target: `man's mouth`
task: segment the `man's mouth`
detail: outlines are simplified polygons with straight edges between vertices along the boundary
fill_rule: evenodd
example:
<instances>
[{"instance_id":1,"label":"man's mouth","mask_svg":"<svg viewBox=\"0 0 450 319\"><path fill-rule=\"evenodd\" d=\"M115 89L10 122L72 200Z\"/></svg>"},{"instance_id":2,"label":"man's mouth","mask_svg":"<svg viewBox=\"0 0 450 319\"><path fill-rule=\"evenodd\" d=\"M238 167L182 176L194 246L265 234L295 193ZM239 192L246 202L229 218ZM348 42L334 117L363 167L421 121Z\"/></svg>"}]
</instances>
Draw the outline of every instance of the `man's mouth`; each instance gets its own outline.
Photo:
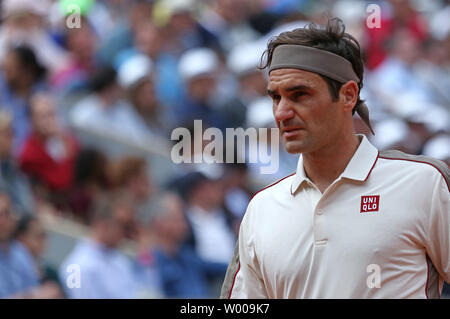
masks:
<instances>
[{"instance_id":1,"label":"man's mouth","mask_svg":"<svg viewBox=\"0 0 450 319\"><path fill-rule=\"evenodd\" d=\"M287 138L298 134L299 133L305 128L301 127L287 127L282 129L282 136Z\"/></svg>"}]
</instances>

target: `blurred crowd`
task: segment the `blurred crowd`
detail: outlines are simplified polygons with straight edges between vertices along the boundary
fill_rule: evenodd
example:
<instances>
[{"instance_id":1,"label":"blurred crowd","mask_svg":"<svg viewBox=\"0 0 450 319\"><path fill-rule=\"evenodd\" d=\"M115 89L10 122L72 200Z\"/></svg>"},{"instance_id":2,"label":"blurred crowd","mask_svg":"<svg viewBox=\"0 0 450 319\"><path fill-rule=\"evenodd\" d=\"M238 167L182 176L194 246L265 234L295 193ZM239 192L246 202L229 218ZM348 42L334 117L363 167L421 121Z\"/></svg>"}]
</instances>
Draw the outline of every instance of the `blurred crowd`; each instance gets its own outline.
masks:
<instances>
[{"instance_id":1,"label":"blurred crowd","mask_svg":"<svg viewBox=\"0 0 450 319\"><path fill-rule=\"evenodd\" d=\"M356 131L365 135L380 149L397 149L413 154L424 154L450 163L450 1L402 0L365 1L257 0L2 0L0 32L0 298L214 298L218 296L227 265L233 254L240 221L253 194L266 185L295 171L298 157L286 153L280 144L280 169L273 175L260 175L260 163L203 164L199 163L172 165L170 149L178 140L171 140L172 129L183 126L193 133L193 120L202 120L203 128L259 128L269 130L275 126L270 98L266 95L266 71L257 68L268 40L281 32L304 26L310 22L323 23L329 17L340 17L347 26L346 30L359 40L365 61L364 86L361 93L369 108L376 136L371 135L359 118L354 118ZM48 234L41 217L48 213L86 226L90 234L80 239L60 265L49 265L44 258ZM369 3L380 7L380 28L370 28L367 23ZM135 243L135 254L131 257L120 249L123 239ZM255 151L254 145L247 145L247 151ZM199 136L192 134L192 145Z\"/></svg>"}]
</instances>

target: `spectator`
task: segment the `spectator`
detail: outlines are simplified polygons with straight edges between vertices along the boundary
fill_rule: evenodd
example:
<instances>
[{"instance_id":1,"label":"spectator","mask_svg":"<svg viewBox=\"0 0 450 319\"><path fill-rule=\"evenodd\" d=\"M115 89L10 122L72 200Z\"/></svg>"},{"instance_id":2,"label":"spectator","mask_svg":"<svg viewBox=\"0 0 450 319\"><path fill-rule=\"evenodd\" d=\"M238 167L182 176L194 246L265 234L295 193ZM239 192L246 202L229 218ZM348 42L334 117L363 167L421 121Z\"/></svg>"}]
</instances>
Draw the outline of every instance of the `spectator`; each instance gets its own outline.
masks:
<instances>
[{"instance_id":1,"label":"spectator","mask_svg":"<svg viewBox=\"0 0 450 319\"><path fill-rule=\"evenodd\" d=\"M4 0L1 5L2 19L2 27L0 30L0 60L3 60L9 48L20 44L31 48L32 51L36 52L37 58L44 66L52 71L61 65L65 63L66 57L64 50L58 46L46 29L47 21L47 17L50 7L50 2L47 0L33 1L35 0Z\"/></svg>"},{"instance_id":2,"label":"spectator","mask_svg":"<svg viewBox=\"0 0 450 319\"><path fill-rule=\"evenodd\" d=\"M425 83L430 87L437 103L441 104L443 107L447 107L447 110L450 111L450 79L448 76L448 67L450 60L450 56L448 50L445 46L445 41L440 41L433 39L428 39L423 46L424 53L421 60L416 63L413 66L415 73ZM450 4L448 7L450 13ZM449 40L450 38L450 31L449 33Z\"/></svg>"},{"instance_id":3,"label":"spectator","mask_svg":"<svg viewBox=\"0 0 450 319\"><path fill-rule=\"evenodd\" d=\"M90 226L91 230L91 238L80 241L62 263L59 270L59 274L61 282L67 282L67 267L72 264L78 265L82 271L80 287L76 289L72 289L66 288L65 292L68 298L124 298L128 299L133 298L138 298L144 289L141 285L141 278L142 274L139 269L128 256L124 255L119 249L120 244L124 238L124 231L119 220L119 210L117 206L114 206L109 198L105 198L95 207Z\"/></svg>"},{"instance_id":4,"label":"spectator","mask_svg":"<svg viewBox=\"0 0 450 319\"><path fill-rule=\"evenodd\" d=\"M189 223L192 230L192 234L191 243L193 243L196 251L200 257L207 261L227 264L233 253L236 239L233 232L232 227L233 221L222 207L224 195L223 185L220 178L208 178L204 173L198 172L191 172L181 178L177 185L181 190L182 197L186 200L187 207L186 212Z\"/></svg>"},{"instance_id":5,"label":"spectator","mask_svg":"<svg viewBox=\"0 0 450 319\"><path fill-rule=\"evenodd\" d=\"M33 216L23 216L18 222L14 236L18 242L22 244L24 249L32 256L39 276L39 280L40 284L45 284L49 289L54 288L55 297L59 298L63 297L61 284L59 281L56 270L51 267L42 260L42 257L45 252L47 243L46 242L46 232L37 217Z\"/></svg>"},{"instance_id":6,"label":"spectator","mask_svg":"<svg viewBox=\"0 0 450 319\"><path fill-rule=\"evenodd\" d=\"M89 78L93 73L97 63L95 55L97 44L97 38L88 21L82 15L80 18L80 28L68 28L66 25L64 29L63 39L65 46L68 51L68 58L65 64L59 65L57 70L52 75L50 82L52 86L55 90L63 90L63 93L69 93L73 90L86 88Z\"/></svg>"},{"instance_id":7,"label":"spectator","mask_svg":"<svg viewBox=\"0 0 450 319\"><path fill-rule=\"evenodd\" d=\"M22 215L33 214L35 209L35 203L32 191L27 178L19 169L16 164L16 162L12 157L12 145L13 135L11 123L11 118L8 113L0 109L0 187L6 190L11 198L13 208L16 213Z\"/></svg>"},{"instance_id":8,"label":"spectator","mask_svg":"<svg viewBox=\"0 0 450 319\"><path fill-rule=\"evenodd\" d=\"M247 43L238 46L231 51L227 60L227 65L237 79L239 89L236 95L229 98L222 107L227 115L228 121L231 127L241 127L245 126L247 120L246 115L248 106L255 101L267 95L267 87L266 78L263 72L257 68L260 62L261 54L264 50L259 41L255 42Z\"/></svg>"},{"instance_id":9,"label":"spectator","mask_svg":"<svg viewBox=\"0 0 450 319\"><path fill-rule=\"evenodd\" d=\"M244 163L232 163L226 165L226 173L224 178L225 182L225 194L224 201L226 206L237 220L241 220L251 199L251 194L249 187L248 166ZM236 238L238 235L239 227L239 223L236 223L233 228Z\"/></svg>"},{"instance_id":10,"label":"spectator","mask_svg":"<svg viewBox=\"0 0 450 319\"><path fill-rule=\"evenodd\" d=\"M414 8L411 0L389 0L388 3L381 12L382 15L380 23L382 27L378 28L368 28L366 24L366 29L368 40L367 46L365 51L367 55L366 64L369 70L373 70L379 67L389 54L386 51L387 42L390 42L392 35L403 29L410 33L414 40L420 43L426 38L428 32L424 18ZM390 12L390 14L385 13Z\"/></svg>"},{"instance_id":11,"label":"spectator","mask_svg":"<svg viewBox=\"0 0 450 319\"><path fill-rule=\"evenodd\" d=\"M211 49L203 48L188 50L180 59L179 66L179 73L185 84L186 92L186 98L174 107L177 118L177 123L181 125L188 125L195 120L200 120L204 121L204 126L216 127L224 130L227 126L224 114L214 105L213 100L217 82L217 73L219 65L219 61L217 56Z\"/></svg>"},{"instance_id":12,"label":"spectator","mask_svg":"<svg viewBox=\"0 0 450 319\"><path fill-rule=\"evenodd\" d=\"M30 48L21 45L10 49L2 61L2 73L0 76L0 108L9 111L12 116L12 122L14 134L13 151L15 155L19 154L24 142L30 131L29 105L31 96L46 86L45 79L46 69L41 66L34 53Z\"/></svg>"},{"instance_id":13,"label":"spectator","mask_svg":"<svg viewBox=\"0 0 450 319\"><path fill-rule=\"evenodd\" d=\"M70 120L73 126L78 130L104 138L108 138L125 143L130 143L136 145L142 145L147 142L148 134L147 129L144 123L131 105L123 101L121 91L116 79L116 73L113 68L108 66L100 68L91 79L91 86L93 93L83 99L74 106L70 113ZM100 143L94 146L100 147L105 146Z\"/></svg>"},{"instance_id":14,"label":"spectator","mask_svg":"<svg viewBox=\"0 0 450 319\"><path fill-rule=\"evenodd\" d=\"M426 104L434 102L434 97L429 87L415 74L413 66L417 63L420 52L420 48L419 43L409 31L403 29L394 34L390 40L389 55L368 78L369 89L374 91L374 92L387 112L392 113L398 116L406 117L421 109L426 108Z\"/></svg>"},{"instance_id":15,"label":"spectator","mask_svg":"<svg viewBox=\"0 0 450 319\"><path fill-rule=\"evenodd\" d=\"M131 201L132 201L136 204L145 204L148 200L154 191L154 185L152 184L146 160L142 158L134 156L126 156L116 161L112 166L112 177L114 186L119 190L124 190L129 193Z\"/></svg>"},{"instance_id":16,"label":"spectator","mask_svg":"<svg viewBox=\"0 0 450 319\"><path fill-rule=\"evenodd\" d=\"M133 46L139 50L138 45L134 44L137 32L141 31L144 36L145 30L150 34L150 38L154 35L148 28L144 28L144 23L149 23L152 19L153 3L150 1L134 1L130 3L128 1L126 4L128 10L121 10L125 19L122 23L116 24L115 27L102 42L100 47L97 53L102 63L108 64L112 64L116 58L117 54L124 50L133 49Z\"/></svg>"},{"instance_id":17,"label":"spectator","mask_svg":"<svg viewBox=\"0 0 450 319\"><path fill-rule=\"evenodd\" d=\"M115 31L116 31L115 27L122 24L125 19L124 12L126 12L127 8L130 4L128 0L115 0L111 1L87 1L86 10L86 15L88 19L90 24L92 24L93 28L98 35L100 39L108 38L109 35ZM72 3L79 4L79 1L75 0L65 1L66 4Z\"/></svg>"},{"instance_id":18,"label":"spectator","mask_svg":"<svg viewBox=\"0 0 450 319\"><path fill-rule=\"evenodd\" d=\"M208 279L212 276L218 276L223 279L226 269L226 264L207 262L198 257L192 248L183 244L189 231L188 225L182 209L183 209L182 201L176 196L172 194L166 193L157 200L152 211L150 217L148 213L143 227L150 227L153 231L156 237L154 247L151 252L145 252L141 257L141 261L146 253L154 259L153 263L156 267L160 274L161 282L165 297L172 298L206 298L215 297L211 293Z\"/></svg>"},{"instance_id":19,"label":"spectator","mask_svg":"<svg viewBox=\"0 0 450 319\"><path fill-rule=\"evenodd\" d=\"M74 137L64 130L58 122L55 107L55 102L51 96L47 94L41 93L32 97L31 103L32 131L25 143L23 151L20 157L20 165L22 169L26 173L45 189L56 194L53 200L58 201L59 194L65 199L68 191L72 185L75 160L78 150L78 144Z\"/></svg>"},{"instance_id":20,"label":"spectator","mask_svg":"<svg viewBox=\"0 0 450 319\"><path fill-rule=\"evenodd\" d=\"M17 221L17 217L11 209L11 202L9 196L2 190L0 190L0 298L57 298L60 296L57 289L52 285L44 284L40 286L39 279L39 275L32 256L26 248L19 242L12 238Z\"/></svg>"},{"instance_id":21,"label":"spectator","mask_svg":"<svg viewBox=\"0 0 450 319\"><path fill-rule=\"evenodd\" d=\"M126 94L129 101L134 107L137 112L145 123L149 132L155 136L162 137L167 140L169 135L168 129L170 125L169 115L166 109L160 105L155 93L153 69L154 67L152 62L147 56L140 54L134 54L124 61L119 68L118 78L120 83Z\"/></svg>"},{"instance_id":22,"label":"spectator","mask_svg":"<svg viewBox=\"0 0 450 319\"><path fill-rule=\"evenodd\" d=\"M97 198L101 198L111 187L110 164L106 156L101 152L92 148L84 148L79 153L75 161L74 174L74 186L71 191L69 200L71 213L72 212L77 220L87 224L90 219L89 211L92 211L93 205Z\"/></svg>"},{"instance_id":23,"label":"spectator","mask_svg":"<svg viewBox=\"0 0 450 319\"><path fill-rule=\"evenodd\" d=\"M138 206L128 191L122 190L117 192L113 193L112 206L116 207L117 213L117 219L120 225L123 230L124 236L127 239L133 240L137 240L138 234L138 227L136 217L136 211L138 208Z\"/></svg>"},{"instance_id":24,"label":"spectator","mask_svg":"<svg viewBox=\"0 0 450 319\"><path fill-rule=\"evenodd\" d=\"M172 51L179 52L198 47L208 47L214 49L220 49L218 38L204 28L197 20L195 16L199 6L195 0L171 0L167 1L161 1L155 5L155 12L165 12L164 16L158 17L161 24L165 23L165 25L171 38Z\"/></svg>"},{"instance_id":25,"label":"spectator","mask_svg":"<svg viewBox=\"0 0 450 319\"><path fill-rule=\"evenodd\" d=\"M133 42L134 48L130 50L135 53L142 54L151 59L154 63L154 70L155 90L159 101L163 101L165 105L171 106L179 101L182 96L182 84L179 78L177 69L178 61L181 52L173 47L173 35L167 32L167 28L157 25L150 16L149 18L134 23L135 27L133 35ZM174 110L170 109L171 113ZM123 54L122 51L119 56Z\"/></svg>"}]
</instances>

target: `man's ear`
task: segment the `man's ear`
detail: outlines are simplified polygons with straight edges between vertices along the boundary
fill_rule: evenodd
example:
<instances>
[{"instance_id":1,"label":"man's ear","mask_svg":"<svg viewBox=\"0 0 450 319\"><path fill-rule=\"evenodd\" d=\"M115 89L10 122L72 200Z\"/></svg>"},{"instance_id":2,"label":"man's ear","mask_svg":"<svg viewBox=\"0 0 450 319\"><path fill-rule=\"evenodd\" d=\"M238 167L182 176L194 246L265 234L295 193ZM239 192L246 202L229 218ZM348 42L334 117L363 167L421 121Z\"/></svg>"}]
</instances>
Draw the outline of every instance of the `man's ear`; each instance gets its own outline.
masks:
<instances>
[{"instance_id":1,"label":"man's ear","mask_svg":"<svg viewBox=\"0 0 450 319\"><path fill-rule=\"evenodd\" d=\"M356 104L358 97L359 89L357 83L354 81L349 81L342 85L342 86L339 93L340 97L340 100L344 107L344 110L347 111L352 112L352 111Z\"/></svg>"}]
</instances>

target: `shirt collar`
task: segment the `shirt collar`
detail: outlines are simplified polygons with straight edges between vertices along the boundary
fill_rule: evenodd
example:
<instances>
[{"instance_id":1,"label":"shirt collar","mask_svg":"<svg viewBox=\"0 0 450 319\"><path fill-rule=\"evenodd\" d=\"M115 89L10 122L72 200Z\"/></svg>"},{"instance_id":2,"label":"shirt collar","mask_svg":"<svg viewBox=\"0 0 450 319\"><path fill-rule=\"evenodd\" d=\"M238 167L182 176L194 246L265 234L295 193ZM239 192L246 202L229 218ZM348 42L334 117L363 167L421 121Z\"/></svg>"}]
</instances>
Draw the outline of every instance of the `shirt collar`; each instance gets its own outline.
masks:
<instances>
[{"instance_id":1,"label":"shirt collar","mask_svg":"<svg viewBox=\"0 0 450 319\"><path fill-rule=\"evenodd\" d=\"M378 158L379 152L377 148L371 144L365 135L357 134L361 141L356 151L346 167L344 171L338 179L343 178L365 182L366 181ZM303 160L303 156L300 154L296 172L291 187L291 193L293 196L303 182L311 182L304 171Z\"/></svg>"}]
</instances>

